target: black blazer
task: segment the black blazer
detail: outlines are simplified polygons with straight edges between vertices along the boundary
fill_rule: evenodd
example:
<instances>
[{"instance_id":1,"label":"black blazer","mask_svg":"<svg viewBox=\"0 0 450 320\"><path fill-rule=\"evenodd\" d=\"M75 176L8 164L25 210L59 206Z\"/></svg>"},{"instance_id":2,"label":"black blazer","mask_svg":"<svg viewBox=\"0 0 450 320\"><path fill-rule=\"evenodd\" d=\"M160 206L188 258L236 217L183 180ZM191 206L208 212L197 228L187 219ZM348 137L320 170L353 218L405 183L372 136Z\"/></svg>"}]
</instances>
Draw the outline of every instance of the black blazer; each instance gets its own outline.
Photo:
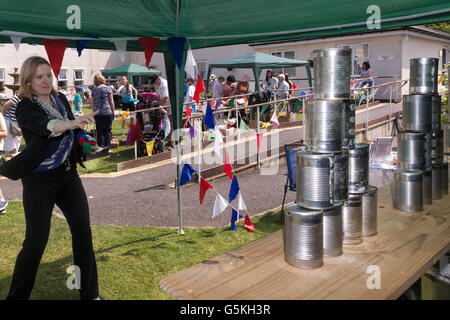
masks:
<instances>
[{"instance_id":1,"label":"black blazer","mask_svg":"<svg viewBox=\"0 0 450 320\"><path fill-rule=\"evenodd\" d=\"M0 174L13 180L17 180L31 172L45 159L50 141L55 140L61 140L66 133L54 138L49 138L51 131L47 130L47 125L50 120L49 116L45 112L39 105L24 97L19 103L16 109L16 117L26 143L26 148L17 156L0 166ZM74 163L78 162L84 167L81 160L83 152L81 147L75 139L69 158ZM65 107L69 120L75 119L68 101L64 94L60 93L57 95ZM74 130L75 135L83 130L80 129Z\"/></svg>"}]
</instances>

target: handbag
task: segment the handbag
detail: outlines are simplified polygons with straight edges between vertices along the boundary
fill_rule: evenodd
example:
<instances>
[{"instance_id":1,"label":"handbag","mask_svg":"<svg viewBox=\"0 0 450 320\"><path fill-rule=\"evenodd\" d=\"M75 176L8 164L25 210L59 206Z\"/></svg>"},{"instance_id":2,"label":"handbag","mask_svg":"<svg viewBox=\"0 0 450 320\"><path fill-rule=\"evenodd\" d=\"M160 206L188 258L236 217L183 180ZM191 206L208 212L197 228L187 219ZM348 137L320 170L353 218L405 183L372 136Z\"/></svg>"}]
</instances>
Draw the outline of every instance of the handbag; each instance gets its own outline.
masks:
<instances>
[{"instance_id":1,"label":"handbag","mask_svg":"<svg viewBox=\"0 0 450 320\"><path fill-rule=\"evenodd\" d=\"M21 129L18 124L14 123L11 120L10 123L9 130L13 136L22 136L22 132Z\"/></svg>"}]
</instances>

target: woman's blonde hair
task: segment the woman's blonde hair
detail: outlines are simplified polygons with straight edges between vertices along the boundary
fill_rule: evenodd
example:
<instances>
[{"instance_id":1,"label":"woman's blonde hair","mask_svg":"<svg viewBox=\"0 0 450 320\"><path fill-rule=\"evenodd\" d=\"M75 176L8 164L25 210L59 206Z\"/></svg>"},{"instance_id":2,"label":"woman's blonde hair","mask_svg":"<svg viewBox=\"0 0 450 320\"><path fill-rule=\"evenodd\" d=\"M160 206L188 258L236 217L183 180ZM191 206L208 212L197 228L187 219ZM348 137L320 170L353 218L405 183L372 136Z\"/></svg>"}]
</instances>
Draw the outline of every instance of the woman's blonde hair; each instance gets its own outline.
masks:
<instances>
[{"instance_id":1,"label":"woman's blonde hair","mask_svg":"<svg viewBox=\"0 0 450 320\"><path fill-rule=\"evenodd\" d=\"M94 77L94 85L97 86L101 84L106 84L106 79L100 74L96 74Z\"/></svg>"},{"instance_id":2,"label":"woman's blonde hair","mask_svg":"<svg viewBox=\"0 0 450 320\"><path fill-rule=\"evenodd\" d=\"M21 98L27 98L32 100L33 91L31 87L31 82L35 76L39 65L47 65L51 68L50 64L45 58L38 56L32 56L25 60L22 65L19 78L20 80L20 87L18 93ZM57 94L56 90L52 89L52 94Z\"/></svg>"}]
</instances>

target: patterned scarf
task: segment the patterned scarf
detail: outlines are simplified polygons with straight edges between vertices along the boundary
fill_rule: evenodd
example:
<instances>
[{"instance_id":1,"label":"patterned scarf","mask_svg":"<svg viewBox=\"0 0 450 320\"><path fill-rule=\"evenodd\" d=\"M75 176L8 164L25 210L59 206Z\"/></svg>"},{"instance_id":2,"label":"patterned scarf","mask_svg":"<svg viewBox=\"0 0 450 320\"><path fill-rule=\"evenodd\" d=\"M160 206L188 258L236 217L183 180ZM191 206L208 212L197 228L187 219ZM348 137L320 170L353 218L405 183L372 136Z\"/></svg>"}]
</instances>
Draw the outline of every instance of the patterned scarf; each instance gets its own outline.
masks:
<instances>
[{"instance_id":1,"label":"patterned scarf","mask_svg":"<svg viewBox=\"0 0 450 320\"><path fill-rule=\"evenodd\" d=\"M63 163L67 158L73 144L74 134L72 130L68 130L63 135L61 139L53 140L50 141L46 157L43 161L33 172L41 172L55 169ZM64 106L58 97L51 95L52 106L47 102L37 95L33 95L33 100L41 107L51 120L54 119L65 121L69 120Z\"/></svg>"}]
</instances>

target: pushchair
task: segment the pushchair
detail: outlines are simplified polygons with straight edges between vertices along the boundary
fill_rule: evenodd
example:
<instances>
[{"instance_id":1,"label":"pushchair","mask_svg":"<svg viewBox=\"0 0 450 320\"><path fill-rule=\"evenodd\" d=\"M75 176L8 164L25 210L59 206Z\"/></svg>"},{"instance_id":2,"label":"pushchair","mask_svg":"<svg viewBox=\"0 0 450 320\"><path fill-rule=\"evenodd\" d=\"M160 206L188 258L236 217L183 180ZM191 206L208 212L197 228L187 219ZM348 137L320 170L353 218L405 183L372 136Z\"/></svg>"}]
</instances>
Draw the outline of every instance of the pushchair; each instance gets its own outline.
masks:
<instances>
[{"instance_id":1,"label":"pushchair","mask_svg":"<svg viewBox=\"0 0 450 320\"><path fill-rule=\"evenodd\" d=\"M136 112L136 119L139 123L142 130L143 141L137 143L137 156L147 156L147 149L146 142L154 141L152 154L163 152L165 145L164 138L165 140L165 134L162 129L163 121L163 116L159 110L149 110L149 111ZM147 109L159 107L157 100L157 94L152 92L145 92L138 95L137 111Z\"/></svg>"}]
</instances>

